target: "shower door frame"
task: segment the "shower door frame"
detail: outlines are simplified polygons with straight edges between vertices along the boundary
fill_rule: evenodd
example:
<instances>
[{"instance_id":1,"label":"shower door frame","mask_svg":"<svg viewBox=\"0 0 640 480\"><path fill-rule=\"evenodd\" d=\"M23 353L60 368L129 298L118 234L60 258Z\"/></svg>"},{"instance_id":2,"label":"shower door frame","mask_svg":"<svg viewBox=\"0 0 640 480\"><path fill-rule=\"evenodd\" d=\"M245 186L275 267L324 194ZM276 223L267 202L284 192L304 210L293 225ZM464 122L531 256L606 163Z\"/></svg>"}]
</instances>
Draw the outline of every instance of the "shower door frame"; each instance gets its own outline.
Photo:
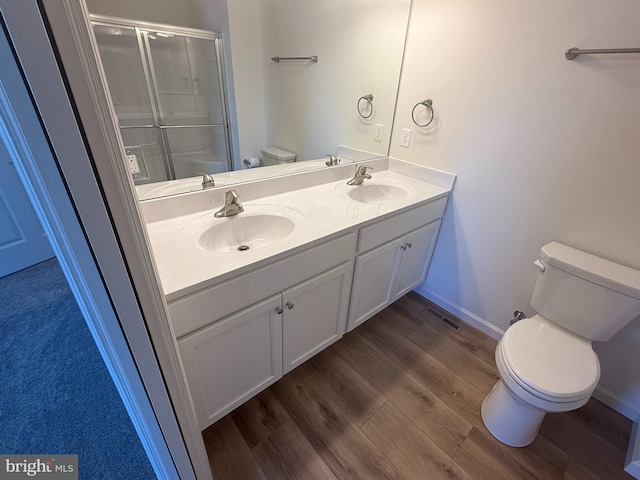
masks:
<instances>
[{"instance_id":1,"label":"shower door frame","mask_svg":"<svg viewBox=\"0 0 640 480\"><path fill-rule=\"evenodd\" d=\"M169 180L177 179L174 166L174 162L167 134L167 129L178 128L224 128L224 138L228 171L233 171L233 162L234 154L232 146L230 117L229 112L229 94L226 81L227 73L224 56L223 34L210 31L172 25L141 21L95 14L90 14L91 25L130 29L135 31L151 108L154 124L150 125L119 126L120 129L155 128L159 130L160 145L163 155L163 160L165 171ZM160 32L182 37L194 38L213 42L215 48L216 60L218 67L218 80L220 87L220 102L224 124L165 125L162 118L159 97L160 93L156 77L156 73L148 37L148 32Z\"/></svg>"}]
</instances>

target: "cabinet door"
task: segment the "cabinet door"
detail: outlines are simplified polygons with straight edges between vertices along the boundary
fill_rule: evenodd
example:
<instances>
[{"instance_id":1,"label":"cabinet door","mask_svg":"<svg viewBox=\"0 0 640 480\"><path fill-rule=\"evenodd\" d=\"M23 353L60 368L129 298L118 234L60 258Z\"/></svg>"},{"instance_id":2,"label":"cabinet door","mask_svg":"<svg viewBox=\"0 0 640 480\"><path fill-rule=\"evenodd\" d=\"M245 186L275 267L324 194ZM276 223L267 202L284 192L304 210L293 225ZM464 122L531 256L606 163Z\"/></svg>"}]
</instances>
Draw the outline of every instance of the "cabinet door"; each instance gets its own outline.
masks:
<instances>
[{"instance_id":1,"label":"cabinet door","mask_svg":"<svg viewBox=\"0 0 640 480\"><path fill-rule=\"evenodd\" d=\"M353 329L389 304L390 300L391 290L395 277L400 257L405 240L404 236L360 255L356 259L350 308L349 312L348 331Z\"/></svg>"},{"instance_id":2,"label":"cabinet door","mask_svg":"<svg viewBox=\"0 0 640 480\"><path fill-rule=\"evenodd\" d=\"M304 282L283 292L283 357L284 373L287 373L329 345L342 337L345 329L352 272L352 263L348 262Z\"/></svg>"},{"instance_id":3,"label":"cabinet door","mask_svg":"<svg viewBox=\"0 0 640 480\"><path fill-rule=\"evenodd\" d=\"M438 220L410 233L406 237L405 244L403 248L397 275L395 280L391 302L396 300L411 290L424 281L435 244L435 242L441 221Z\"/></svg>"},{"instance_id":4,"label":"cabinet door","mask_svg":"<svg viewBox=\"0 0 640 480\"><path fill-rule=\"evenodd\" d=\"M282 317L275 312L281 303L281 296L278 294L180 339L178 343L200 428L204 429L242 403L282 377Z\"/></svg>"}]
</instances>

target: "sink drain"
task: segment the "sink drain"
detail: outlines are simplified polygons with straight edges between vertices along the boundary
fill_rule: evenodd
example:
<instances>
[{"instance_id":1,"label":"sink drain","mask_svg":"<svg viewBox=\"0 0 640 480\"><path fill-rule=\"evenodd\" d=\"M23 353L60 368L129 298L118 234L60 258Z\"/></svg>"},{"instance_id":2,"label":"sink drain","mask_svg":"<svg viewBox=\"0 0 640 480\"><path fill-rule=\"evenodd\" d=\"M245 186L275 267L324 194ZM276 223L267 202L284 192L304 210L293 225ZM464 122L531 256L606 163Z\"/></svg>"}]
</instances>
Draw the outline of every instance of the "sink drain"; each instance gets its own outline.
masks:
<instances>
[{"instance_id":1,"label":"sink drain","mask_svg":"<svg viewBox=\"0 0 640 480\"><path fill-rule=\"evenodd\" d=\"M247 251L251 248L247 245L242 245L238 247L237 250L242 252L245 251Z\"/></svg>"}]
</instances>

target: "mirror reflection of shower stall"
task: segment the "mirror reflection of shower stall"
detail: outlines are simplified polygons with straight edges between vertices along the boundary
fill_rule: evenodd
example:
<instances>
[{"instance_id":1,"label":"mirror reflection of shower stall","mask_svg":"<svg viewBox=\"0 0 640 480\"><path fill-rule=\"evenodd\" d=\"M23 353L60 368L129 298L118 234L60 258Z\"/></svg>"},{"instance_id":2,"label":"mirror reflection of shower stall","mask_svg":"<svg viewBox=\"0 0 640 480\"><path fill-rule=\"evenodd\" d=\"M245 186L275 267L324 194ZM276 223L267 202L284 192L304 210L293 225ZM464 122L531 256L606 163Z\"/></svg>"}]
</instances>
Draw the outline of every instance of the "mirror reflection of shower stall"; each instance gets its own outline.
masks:
<instances>
[{"instance_id":1,"label":"mirror reflection of shower stall","mask_svg":"<svg viewBox=\"0 0 640 480\"><path fill-rule=\"evenodd\" d=\"M127 155L127 164L136 184L141 184L197 176L200 172L209 173L225 172L232 169L229 130L224 83L221 35L210 32L137 22L107 17L92 16L92 23L106 77Z\"/></svg>"}]
</instances>

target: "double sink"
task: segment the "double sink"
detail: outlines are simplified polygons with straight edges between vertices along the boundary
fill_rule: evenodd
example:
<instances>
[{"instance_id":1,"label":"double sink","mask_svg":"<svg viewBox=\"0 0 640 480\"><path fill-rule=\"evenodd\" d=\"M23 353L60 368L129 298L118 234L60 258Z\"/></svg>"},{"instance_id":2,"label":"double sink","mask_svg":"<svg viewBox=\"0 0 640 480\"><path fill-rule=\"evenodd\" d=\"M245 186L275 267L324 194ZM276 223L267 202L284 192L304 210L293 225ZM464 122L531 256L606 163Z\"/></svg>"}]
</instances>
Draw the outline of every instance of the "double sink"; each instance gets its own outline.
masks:
<instances>
[{"instance_id":1,"label":"double sink","mask_svg":"<svg viewBox=\"0 0 640 480\"><path fill-rule=\"evenodd\" d=\"M279 259L320 246L328 241L447 195L451 190L455 176L434 169L392 158L366 160L373 167L372 177L360 185L346 185L353 174L353 164L226 186L140 202L162 286L169 301L271 264ZM225 192L232 188L237 192L244 211L232 217L216 218L213 214L225 204Z\"/></svg>"},{"instance_id":2,"label":"double sink","mask_svg":"<svg viewBox=\"0 0 640 480\"><path fill-rule=\"evenodd\" d=\"M271 246L301 231L305 226L305 216L296 209L279 205L255 203L244 203L244 212L230 217L215 218L212 211L195 219L183 227L178 234L178 243L184 248L191 251L203 249L213 254L224 255L246 252ZM403 200L415 193L413 187L393 179L382 176L375 177L359 185L349 185L344 181L339 182L334 189L335 194L345 200L366 204L388 204Z\"/></svg>"}]
</instances>

